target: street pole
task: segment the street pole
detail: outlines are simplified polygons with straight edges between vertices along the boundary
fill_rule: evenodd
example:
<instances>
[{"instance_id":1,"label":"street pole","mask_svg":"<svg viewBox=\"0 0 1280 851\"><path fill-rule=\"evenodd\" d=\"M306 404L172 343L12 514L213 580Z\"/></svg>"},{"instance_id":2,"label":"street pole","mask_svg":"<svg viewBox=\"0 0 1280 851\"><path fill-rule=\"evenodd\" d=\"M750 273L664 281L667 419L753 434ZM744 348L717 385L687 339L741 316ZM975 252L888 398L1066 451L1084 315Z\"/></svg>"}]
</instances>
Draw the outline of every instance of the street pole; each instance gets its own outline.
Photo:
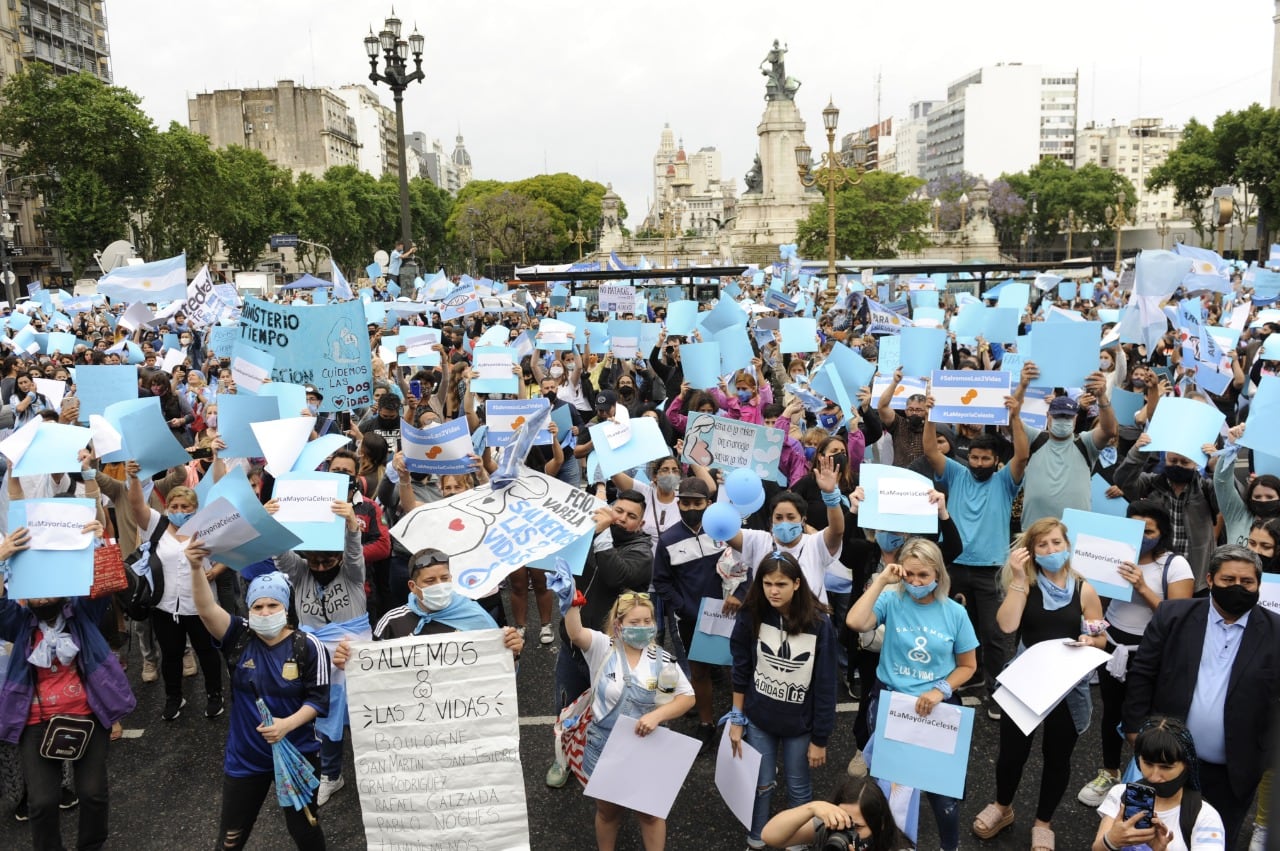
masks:
<instances>
[{"instance_id":1,"label":"street pole","mask_svg":"<svg viewBox=\"0 0 1280 851\"><path fill-rule=\"evenodd\" d=\"M410 203L403 106L403 87L393 90L396 115L398 160L398 171L400 202L400 237L406 249L412 245Z\"/></svg>"},{"instance_id":2,"label":"street pole","mask_svg":"<svg viewBox=\"0 0 1280 851\"><path fill-rule=\"evenodd\" d=\"M836 239L835 225L836 191L844 185L857 185L861 183L867 155L867 145L860 140L852 148L856 176L850 176L844 165L836 155L834 144L839 112L831 100L821 114L828 141L828 151L822 155L822 165L817 169L812 169L811 148L803 142L794 149L801 184L807 188L822 186L827 194L828 226L827 251L827 283L824 293L824 309L829 310L834 306L837 294Z\"/></svg>"}]
</instances>

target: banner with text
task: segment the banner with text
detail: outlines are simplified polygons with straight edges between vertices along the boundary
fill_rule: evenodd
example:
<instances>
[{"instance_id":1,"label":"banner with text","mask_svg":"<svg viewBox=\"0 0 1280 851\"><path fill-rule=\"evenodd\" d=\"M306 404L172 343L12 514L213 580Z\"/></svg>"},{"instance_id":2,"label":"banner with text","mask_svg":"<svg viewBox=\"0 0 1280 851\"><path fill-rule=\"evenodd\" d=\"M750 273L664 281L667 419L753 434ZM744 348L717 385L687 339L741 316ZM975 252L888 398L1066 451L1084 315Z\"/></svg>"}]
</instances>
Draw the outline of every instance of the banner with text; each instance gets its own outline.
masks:
<instances>
[{"instance_id":1,"label":"banner with text","mask_svg":"<svg viewBox=\"0 0 1280 851\"><path fill-rule=\"evenodd\" d=\"M682 461L728 471L744 468L750 469L762 479L783 482L779 469L779 462L786 435L782 430L770 426L756 425L704 413L693 413L688 416Z\"/></svg>"}]
</instances>

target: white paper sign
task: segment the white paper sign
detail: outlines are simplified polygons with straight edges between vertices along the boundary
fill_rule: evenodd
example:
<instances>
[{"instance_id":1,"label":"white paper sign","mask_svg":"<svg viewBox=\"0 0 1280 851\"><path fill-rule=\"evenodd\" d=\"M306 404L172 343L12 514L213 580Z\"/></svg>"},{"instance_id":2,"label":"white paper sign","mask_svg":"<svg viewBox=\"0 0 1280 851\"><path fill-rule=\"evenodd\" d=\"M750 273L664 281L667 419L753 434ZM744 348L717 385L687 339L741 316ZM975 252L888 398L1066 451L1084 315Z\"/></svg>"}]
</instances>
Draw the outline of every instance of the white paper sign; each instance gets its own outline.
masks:
<instances>
[{"instance_id":1,"label":"white paper sign","mask_svg":"<svg viewBox=\"0 0 1280 851\"><path fill-rule=\"evenodd\" d=\"M333 502L341 498L339 491L340 483L336 481L303 479L276 479L272 494L279 507L273 518L281 524L314 522L323 523L332 521L335 516L332 509Z\"/></svg>"},{"instance_id":2,"label":"white paper sign","mask_svg":"<svg viewBox=\"0 0 1280 851\"><path fill-rule=\"evenodd\" d=\"M1046 640L1030 647L1002 671L997 680L1034 713L1042 716L1054 707L1079 680L1110 659L1111 655L1093 646L1083 647L1065 645L1062 640Z\"/></svg>"},{"instance_id":3,"label":"white paper sign","mask_svg":"<svg viewBox=\"0 0 1280 851\"><path fill-rule=\"evenodd\" d=\"M509 355L504 352L494 352L489 350L481 349L475 352L475 367L479 374L478 378L482 380L490 379L497 380L506 380L513 377L513 362Z\"/></svg>"},{"instance_id":4,"label":"white paper sign","mask_svg":"<svg viewBox=\"0 0 1280 851\"><path fill-rule=\"evenodd\" d=\"M172 375L173 369L178 366L182 365L186 358L186 350L180 349L170 349L166 351L160 369L166 373Z\"/></svg>"},{"instance_id":5,"label":"white paper sign","mask_svg":"<svg viewBox=\"0 0 1280 851\"><path fill-rule=\"evenodd\" d=\"M63 397L65 396L67 389L65 382L52 379L36 378L34 382L38 393L46 397L50 404L51 408L60 410Z\"/></svg>"},{"instance_id":6,"label":"white paper sign","mask_svg":"<svg viewBox=\"0 0 1280 851\"><path fill-rule=\"evenodd\" d=\"M223 496L200 508L198 512L184 523L178 531L181 535L189 537L198 537L211 555L234 549L257 538L259 534L248 521L243 518L233 504Z\"/></svg>"},{"instance_id":7,"label":"white paper sign","mask_svg":"<svg viewBox=\"0 0 1280 851\"><path fill-rule=\"evenodd\" d=\"M696 739L659 727L645 737L638 736L635 731L638 719L619 714L583 794L661 818L666 819L702 744Z\"/></svg>"},{"instance_id":8,"label":"white paper sign","mask_svg":"<svg viewBox=\"0 0 1280 851\"><path fill-rule=\"evenodd\" d=\"M888 719L884 734L886 738L949 754L955 754L961 723L960 707L945 703L938 703L927 717L918 715L915 709L917 697L898 692L891 692Z\"/></svg>"},{"instance_id":9,"label":"white paper sign","mask_svg":"<svg viewBox=\"0 0 1280 851\"><path fill-rule=\"evenodd\" d=\"M154 320L156 317L144 302L135 302L129 306L118 322L118 326L127 331L132 332Z\"/></svg>"},{"instance_id":10,"label":"white paper sign","mask_svg":"<svg viewBox=\"0 0 1280 851\"><path fill-rule=\"evenodd\" d=\"M1260 588L1260 596L1259 603L1264 607L1279 615L1280 615L1280 575L1264 574Z\"/></svg>"},{"instance_id":11,"label":"white paper sign","mask_svg":"<svg viewBox=\"0 0 1280 851\"><path fill-rule=\"evenodd\" d=\"M712 598L703 598L697 627L697 631L727 638L731 638L736 619L736 614L724 614L723 609L723 600Z\"/></svg>"},{"instance_id":12,"label":"white paper sign","mask_svg":"<svg viewBox=\"0 0 1280 851\"><path fill-rule=\"evenodd\" d=\"M599 309L603 312L615 311L620 314L627 313L634 313L636 300L635 287L625 284L610 284L600 283L598 290Z\"/></svg>"},{"instance_id":13,"label":"white paper sign","mask_svg":"<svg viewBox=\"0 0 1280 851\"><path fill-rule=\"evenodd\" d=\"M92 506L83 506L67 500L60 500L56 502L30 501L26 507L26 524L30 537L30 550L83 550L92 543L93 536L82 532L83 527L94 520L95 512Z\"/></svg>"},{"instance_id":14,"label":"white paper sign","mask_svg":"<svg viewBox=\"0 0 1280 851\"><path fill-rule=\"evenodd\" d=\"M733 757L728 725L726 723L717 752L715 775L715 784L723 799L733 813L746 828L750 829L755 800L761 754L744 740L740 743L741 757Z\"/></svg>"},{"instance_id":15,"label":"white paper sign","mask_svg":"<svg viewBox=\"0 0 1280 851\"><path fill-rule=\"evenodd\" d=\"M1130 581L1119 574L1119 566L1125 562L1137 564L1138 553L1132 546L1124 543L1080 532L1077 537L1070 561L1072 567L1087 580L1092 580L1121 588L1132 588Z\"/></svg>"},{"instance_id":16,"label":"white paper sign","mask_svg":"<svg viewBox=\"0 0 1280 851\"><path fill-rule=\"evenodd\" d=\"M605 420L602 424L606 441L610 448L615 449L629 442L632 436L632 432L628 410L623 404L616 404L615 409L615 416L610 420Z\"/></svg>"},{"instance_id":17,"label":"white paper sign","mask_svg":"<svg viewBox=\"0 0 1280 851\"><path fill-rule=\"evenodd\" d=\"M416 333L411 337L402 337L402 343L406 349L404 357L422 357L434 351L434 347L440 343L440 332L433 329Z\"/></svg>"},{"instance_id":18,"label":"white paper sign","mask_svg":"<svg viewBox=\"0 0 1280 851\"><path fill-rule=\"evenodd\" d=\"M878 502L879 511L884 514L932 515L938 512L937 506L929 503L930 485L905 478L890 478L879 479Z\"/></svg>"},{"instance_id":19,"label":"white paper sign","mask_svg":"<svg viewBox=\"0 0 1280 851\"><path fill-rule=\"evenodd\" d=\"M263 384L271 378L270 370L265 369L242 358L232 358L232 377L236 387L252 394L257 394Z\"/></svg>"},{"instance_id":20,"label":"white paper sign","mask_svg":"<svg viewBox=\"0 0 1280 851\"><path fill-rule=\"evenodd\" d=\"M514 658L502 643L502 632L494 629L353 644L346 669L356 778L368 848L529 849L526 797L520 755Z\"/></svg>"},{"instance_id":21,"label":"white paper sign","mask_svg":"<svg viewBox=\"0 0 1280 851\"><path fill-rule=\"evenodd\" d=\"M615 337L611 339L611 349L614 356L620 359L627 360L633 359L638 355L639 337Z\"/></svg>"}]
</instances>

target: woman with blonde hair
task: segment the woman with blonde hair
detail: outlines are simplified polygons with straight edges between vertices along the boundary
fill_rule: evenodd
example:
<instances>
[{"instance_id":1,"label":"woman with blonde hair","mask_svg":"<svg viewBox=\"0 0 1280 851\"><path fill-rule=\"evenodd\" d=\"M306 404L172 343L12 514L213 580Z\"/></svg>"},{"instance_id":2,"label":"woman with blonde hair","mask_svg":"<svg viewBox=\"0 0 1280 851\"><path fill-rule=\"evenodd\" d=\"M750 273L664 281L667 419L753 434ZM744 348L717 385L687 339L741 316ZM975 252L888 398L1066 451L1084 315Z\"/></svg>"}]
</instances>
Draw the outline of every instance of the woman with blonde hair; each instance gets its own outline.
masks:
<instances>
[{"instance_id":1,"label":"woman with blonde hair","mask_svg":"<svg viewBox=\"0 0 1280 851\"><path fill-rule=\"evenodd\" d=\"M1034 522L1016 541L1000 576L1005 595L996 619L1003 633L1016 635L1018 652L1043 641L1071 641L1104 649L1106 637L1101 600L1095 590L1069 566L1070 552L1065 524L1051 516ZM1042 750L1044 765L1032 838L1032 851L1052 851L1055 844L1050 822L1070 779L1072 753L1079 735L1088 728L1091 705L1086 677L1043 720ZM1012 805L1031 747L1033 735L1025 735L1006 713L1000 722L996 801L983 809L973 822L973 833L988 840L1013 823L1015 816Z\"/></svg>"},{"instance_id":2,"label":"woman with blonde hair","mask_svg":"<svg viewBox=\"0 0 1280 851\"><path fill-rule=\"evenodd\" d=\"M635 734L643 738L665 722L678 718L695 706L694 691L673 657L655 643L656 625L654 606L648 594L629 591L618 596L603 623L604 632L583 626L580 608L586 601L580 592L563 618L569 640L584 653L594 688L594 698L583 758L583 772L590 777L619 716L636 717ZM595 832L599 851L613 851L625 808L598 798L596 803ZM658 851L665 847L666 820L636 811L645 851ZM662 705L658 704L659 675L675 683L673 694Z\"/></svg>"},{"instance_id":3,"label":"woman with blonde hair","mask_svg":"<svg viewBox=\"0 0 1280 851\"><path fill-rule=\"evenodd\" d=\"M885 629L877 673L879 688L873 691L867 720L873 732L880 690L916 696L915 712L927 717L941 701L959 705L958 690L976 673L978 638L963 606L949 597L950 581L941 550L935 542L922 537L907 538L898 551L898 563L886 565L852 607L845 622L855 632L869 632L883 625ZM940 846L946 851L959 848L959 800L942 795L927 793L938 825ZM868 760L874 772L874 752L869 752Z\"/></svg>"}]
</instances>

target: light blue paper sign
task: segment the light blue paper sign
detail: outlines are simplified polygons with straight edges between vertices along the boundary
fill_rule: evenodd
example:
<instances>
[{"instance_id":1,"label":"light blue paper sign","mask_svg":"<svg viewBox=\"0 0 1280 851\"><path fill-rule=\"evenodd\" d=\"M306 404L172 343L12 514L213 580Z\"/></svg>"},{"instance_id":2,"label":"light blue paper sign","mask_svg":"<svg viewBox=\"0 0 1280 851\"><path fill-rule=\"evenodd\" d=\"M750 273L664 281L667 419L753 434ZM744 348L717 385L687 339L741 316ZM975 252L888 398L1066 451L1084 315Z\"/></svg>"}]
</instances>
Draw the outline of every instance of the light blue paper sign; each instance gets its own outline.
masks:
<instances>
[{"instance_id":1,"label":"light blue paper sign","mask_svg":"<svg viewBox=\"0 0 1280 851\"><path fill-rule=\"evenodd\" d=\"M345 520L342 516L334 514L330 519L323 522L287 522L281 524L301 540L294 548L299 550L338 551L344 550ZM305 481L321 483L325 486L324 494L328 497L331 488L333 501L342 500L346 498L347 477L336 473L318 472L290 472L276 477L277 484L293 481Z\"/></svg>"},{"instance_id":2,"label":"light blue paper sign","mask_svg":"<svg viewBox=\"0 0 1280 851\"><path fill-rule=\"evenodd\" d=\"M280 418L279 400L275 397L256 396L237 394L218 394L215 398L218 410L219 435L226 445L223 456L235 458L254 458L262 456L262 451L251 427L252 423L269 422Z\"/></svg>"},{"instance_id":3,"label":"light blue paper sign","mask_svg":"<svg viewBox=\"0 0 1280 851\"><path fill-rule=\"evenodd\" d=\"M1110 400L1113 406L1114 414L1119 425L1134 426L1136 413L1146 405L1146 397L1142 394L1125 390L1121 388L1115 388L1110 395Z\"/></svg>"},{"instance_id":4,"label":"light blue paper sign","mask_svg":"<svg viewBox=\"0 0 1280 851\"><path fill-rule=\"evenodd\" d=\"M946 330L939 328L914 326L903 328L901 336L901 356L903 375L915 377L926 377L940 367L946 340Z\"/></svg>"},{"instance_id":5,"label":"light blue paper sign","mask_svg":"<svg viewBox=\"0 0 1280 851\"><path fill-rule=\"evenodd\" d=\"M817 334L817 319L806 317L784 317L779 320L779 331L781 335L780 352L784 354L793 354L817 352L819 345Z\"/></svg>"},{"instance_id":6,"label":"light blue paper sign","mask_svg":"<svg viewBox=\"0 0 1280 851\"><path fill-rule=\"evenodd\" d=\"M714 333L714 341L720 346L720 363L719 370L721 375L730 375L738 370L749 368L754 354L745 326L733 326Z\"/></svg>"},{"instance_id":7,"label":"light blue paper sign","mask_svg":"<svg viewBox=\"0 0 1280 851\"><path fill-rule=\"evenodd\" d=\"M227 326L219 325L210 329L207 343L209 350L219 357L224 358L231 358L233 348L240 335L240 328L236 325Z\"/></svg>"},{"instance_id":8,"label":"light blue paper sign","mask_svg":"<svg viewBox=\"0 0 1280 851\"><path fill-rule=\"evenodd\" d=\"M901 467L865 463L859 468L860 482L866 496L857 515L859 528L921 534L937 534L938 520L936 512L928 514L906 514L883 512L879 506L882 487L881 480L908 480L916 485L934 489L934 484L930 479Z\"/></svg>"},{"instance_id":9,"label":"light blue paper sign","mask_svg":"<svg viewBox=\"0 0 1280 851\"><path fill-rule=\"evenodd\" d=\"M1020 312L1014 309L1005 307L986 308L983 314L983 323L982 334L988 342L1005 343L1014 342L1018 339L1020 327Z\"/></svg>"},{"instance_id":10,"label":"light blue paper sign","mask_svg":"<svg viewBox=\"0 0 1280 851\"><path fill-rule=\"evenodd\" d=\"M314 471L334 452L348 445L350 439L344 435L338 434L327 434L307 443L292 467L293 472L309 472Z\"/></svg>"},{"instance_id":11,"label":"light blue paper sign","mask_svg":"<svg viewBox=\"0 0 1280 851\"><path fill-rule=\"evenodd\" d=\"M321 411L347 411L372 404L372 367L364 304L359 300L324 305L294 308L250 298L246 298L240 320L241 342L274 355L272 381L315 385L323 395Z\"/></svg>"},{"instance_id":12,"label":"light blue paper sign","mask_svg":"<svg viewBox=\"0 0 1280 851\"><path fill-rule=\"evenodd\" d=\"M1010 394L1012 376L1008 372L972 370L935 370L932 374L932 390L936 402L928 415L932 422L1004 425L1008 424L1009 411L1004 405L1004 397Z\"/></svg>"},{"instance_id":13,"label":"light blue paper sign","mask_svg":"<svg viewBox=\"0 0 1280 851\"><path fill-rule=\"evenodd\" d=\"M422 430L401 421L401 441L405 456L405 463L410 472L437 474L460 474L474 472L476 463L468 456L472 453L471 435L466 417L457 418Z\"/></svg>"},{"instance_id":14,"label":"light blue paper sign","mask_svg":"<svg viewBox=\"0 0 1280 851\"><path fill-rule=\"evenodd\" d=\"M109 462L129 460L136 460L140 467L139 477L145 480L160 471L190 462L190 456L170 431L161 411L158 397L150 397L113 404L104 412L104 416L124 439L124 446L119 452L104 456L102 460Z\"/></svg>"},{"instance_id":15,"label":"light blue paper sign","mask_svg":"<svg viewBox=\"0 0 1280 851\"><path fill-rule=\"evenodd\" d=\"M1112 485L1104 479L1101 474L1094 474L1091 480L1091 508L1094 513L1118 517L1125 517L1129 503L1124 497L1109 498L1105 495Z\"/></svg>"},{"instance_id":16,"label":"light blue paper sign","mask_svg":"<svg viewBox=\"0 0 1280 851\"><path fill-rule=\"evenodd\" d=\"M780 291L776 289L770 288L764 292L763 303L765 307L780 314L789 315L795 313L797 308L797 301L790 298Z\"/></svg>"},{"instance_id":17,"label":"light blue paper sign","mask_svg":"<svg viewBox=\"0 0 1280 851\"><path fill-rule=\"evenodd\" d=\"M939 294L937 290L932 290L920 289L911 291L910 296L913 308L918 310L921 308L939 308Z\"/></svg>"},{"instance_id":18,"label":"light blue paper sign","mask_svg":"<svg viewBox=\"0 0 1280 851\"><path fill-rule=\"evenodd\" d=\"M881 375L892 375L901 363L901 337L896 335L887 335L879 339L877 347L878 351L877 370Z\"/></svg>"},{"instance_id":19,"label":"light blue paper sign","mask_svg":"<svg viewBox=\"0 0 1280 851\"><path fill-rule=\"evenodd\" d=\"M727 666L733 663L730 642L728 637L705 633L695 628L688 655L689 660L717 666Z\"/></svg>"},{"instance_id":20,"label":"light blue paper sign","mask_svg":"<svg viewBox=\"0 0 1280 851\"><path fill-rule=\"evenodd\" d=\"M48 334L45 351L48 354L58 353L64 355L70 355L74 353L76 344L76 335L65 332L55 331Z\"/></svg>"},{"instance_id":21,"label":"light blue paper sign","mask_svg":"<svg viewBox=\"0 0 1280 851\"><path fill-rule=\"evenodd\" d=\"M665 323L668 336L688 336L692 334L698 315L698 301L682 300L668 303Z\"/></svg>"},{"instance_id":22,"label":"light blue paper sign","mask_svg":"<svg viewBox=\"0 0 1280 851\"><path fill-rule=\"evenodd\" d=\"M691 388L703 390L718 387L721 363L719 342L706 342L698 344L688 344L681 346L680 352L684 375Z\"/></svg>"},{"instance_id":23,"label":"light blue paper sign","mask_svg":"<svg viewBox=\"0 0 1280 851\"><path fill-rule=\"evenodd\" d=\"M85 596L89 594L93 584L94 562L94 547L90 537L86 535L86 547L75 550L43 550L29 549L18 552L10 559L11 574L6 583L6 595L10 600ZM27 508L33 505L54 505L60 509L74 505L92 512L95 504L93 500L73 498L17 500L10 503L8 513L8 529L12 530L28 525Z\"/></svg>"},{"instance_id":24,"label":"light blue paper sign","mask_svg":"<svg viewBox=\"0 0 1280 851\"><path fill-rule=\"evenodd\" d=\"M1098 354L1101 338L1101 324L1096 322L1066 322L1038 322L1033 324L1031 333L1033 350L1053 354L1035 361L1041 375L1030 383L1039 387L1081 387L1086 377L1098 369Z\"/></svg>"},{"instance_id":25,"label":"light blue paper sign","mask_svg":"<svg viewBox=\"0 0 1280 851\"><path fill-rule=\"evenodd\" d=\"M303 385L274 381L263 385L257 395L264 397L274 397L278 399L279 417L286 418L308 415L303 412L307 410L306 390Z\"/></svg>"},{"instance_id":26,"label":"light blue paper sign","mask_svg":"<svg viewBox=\"0 0 1280 851\"><path fill-rule=\"evenodd\" d=\"M882 689L877 705L876 729L870 749L875 777L894 783L955 798L963 797L973 731L974 709L966 706L958 707L960 719L954 751L950 753L887 737L892 692Z\"/></svg>"},{"instance_id":27,"label":"light blue paper sign","mask_svg":"<svg viewBox=\"0 0 1280 851\"><path fill-rule=\"evenodd\" d=\"M136 367L125 365L81 365L76 368L76 395L80 402L79 420L87 423L91 414L103 415L108 406L114 403L138 398L138 371Z\"/></svg>"},{"instance_id":28,"label":"light blue paper sign","mask_svg":"<svg viewBox=\"0 0 1280 851\"><path fill-rule=\"evenodd\" d=\"M1002 285L997 302L997 307L1015 309L1021 315L1026 309L1029 302L1031 285L1026 283L1009 282Z\"/></svg>"},{"instance_id":29,"label":"light blue paper sign","mask_svg":"<svg viewBox=\"0 0 1280 851\"><path fill-rule=\"evenodd\" d=\"M607 477L639 467L654 459L669 456L670 450L655 419L649 416L630 419L631 439L616 448L609 447L605 434L605 423L589 426L591 441L603 475Z\"/></svg>"},{"instance_id":30,"label":"light blue paper sign","mask_svg":"<svg viewBox=\"0 0 1280 851\"><path fill-rule=\"evenodd\" d=\"M499 360L505 360L507 364L507 371L505 376L501 378L476 378L471 380L471 390L476 393L493 394L497 393L508 394L516 394L519 390L520 377L511 372L511 366L515 365L517 357L515 350L505 346L491 346L482 348L477 346L474 355L474 362L478 368L481 358Z\"/></svg>"},{"instance_id":31,"label":"light blue paper sign","mask_svg":"<svg viewBox=\"0 0 1280 851\"><path fill-rule=\"evenodd\" d=\"M1216 441L1226 416L1215 407L1192 399L1165 397L1160 400L1148 429L1152 441L1141 450L1148 452L1156 451L1173 452L1183 455L1203 467L1208 459L1201 448L1204 444ZM1268 427L1274 429L1274 419Z\"/></svg>"},{"instance_id":32,"label":"light blue paper sign","mask_svg":"<svg viewBox=\"0 0 1280 851\"><path fill-rule=\"evenodd\" d=\"M88 428L52 422L42 422L37 428L34 438L12 471L14 475L23 476L79 471L82 467L77 454L88 445L91 434Z\"/></svg>"},{"instance_id":33,"label":"light blue paper sign","mask_svg":"<svg viewBox=\"0 0 1280 851\"><path fill-rule=\"evenodd\" d=\"M529 562L527 567L548 571L555 570L555 559L563 559L569 565L573 575L581 575L595 537L595 530L591 529L560 550Z\"/></svg>"},{"instance_id":34,"label":"light blue paper sign","mask_svg":"<svg viewBox=\"0 0 1280 851\"><path fill-rule=\"evenodd\" d=\"M702 326L713 334L728 327L739 326L746 327L747 317L744 311L731 298L721 298L703 321Z\"/></svg>"},{"instance_id":35,"label":"light blue paper sign","mask_svg":"<svg viewBox=\"0 0 1280 851\"><path fill-rule=\"evenodd\" d=\"M267 352L259 350L238 341L233 348L232 359L232 365L234 369L237 360L241 360L269 374L274 366L275 359L273 355ZM252 395L258 395L258 393L250 390L247 386L241 387L238 383L237 388L237 393L248 393Z\"/></svg>"},{"instance_id":36,"label":"light blue paper sign","mask_svg":"<svg viewBox=\"0 0 1280 851\"><path fill-rule=\"evenodd\" d=\"M557 426L558 438L561 446L566 446L574 436L571 431L573 426L572 419L571 406L567 404L553 406L551 412L552 422Z\"/></svg>"},{"instance_id":37,"label":"light blue paper sign","mask_svg":"<svg viewBox=\"0 0 1280 851\"><path fill-rule=\"evenodd\" d=\"M1263 453L1274 456L1280 456L1280 428L1276 428L1280 421L1280 376L1267 376L1262 378L1251 403L1246 424L1245 433L1238 442L1258 453Z\"/></svg>"},{"instance_id":38,"label":"light blue paper sign","mask_svg":"<svg viewBox=\"0 0 1280 851\"><path fill-rule=\"evenodd\" d=\"M1066 508L1062 517L1072 548L1071 566L1093 586L1100 596L1129 602L1133 595L1133 586L1118 574L1119 564L1125 561L1137 562L1146 524L1140 520ZM1132 554L1116 550L1116 544L1132 549Z\"/></svg>"},{"instance_id":39,"label":"light blue paper sign","mask_svg":"<svg viewBox=\"0 0 1280 851\"><path fill-rule=\"evenodd\" d=\"M984 333L985 314L986 308L980 302L974 302L966 305L951 319L950 329L957 337L968 338L973 338Z\"/></svg>"},{"instance_id":40,"label":"light blue paper sign","mask_svg":"<svg viewBox=\"0 0 1280 851\"><path fill-rule=\"evenodd\" d=\"M268 514L250 485L241 466L233 466L223 477L210 488L208 502L224 497L258 533L258 537L230 550L219 552L214 559L237 571L255 563L299 546L300 539Z\"/></svg>"},{"instance_id":41,"label":"light blue paper sign","mask_svg":"<svg viewBox=\"0 0 1280 851\"><path fill-rule=\"evenodd\" d=\"M705 467L725 470L750 469L761 479L783 483L783 478L779 470L779 463L785 440L785 433L780 429L697 412L689 413L681 461Z\"/></svg>"}]
</instances>

